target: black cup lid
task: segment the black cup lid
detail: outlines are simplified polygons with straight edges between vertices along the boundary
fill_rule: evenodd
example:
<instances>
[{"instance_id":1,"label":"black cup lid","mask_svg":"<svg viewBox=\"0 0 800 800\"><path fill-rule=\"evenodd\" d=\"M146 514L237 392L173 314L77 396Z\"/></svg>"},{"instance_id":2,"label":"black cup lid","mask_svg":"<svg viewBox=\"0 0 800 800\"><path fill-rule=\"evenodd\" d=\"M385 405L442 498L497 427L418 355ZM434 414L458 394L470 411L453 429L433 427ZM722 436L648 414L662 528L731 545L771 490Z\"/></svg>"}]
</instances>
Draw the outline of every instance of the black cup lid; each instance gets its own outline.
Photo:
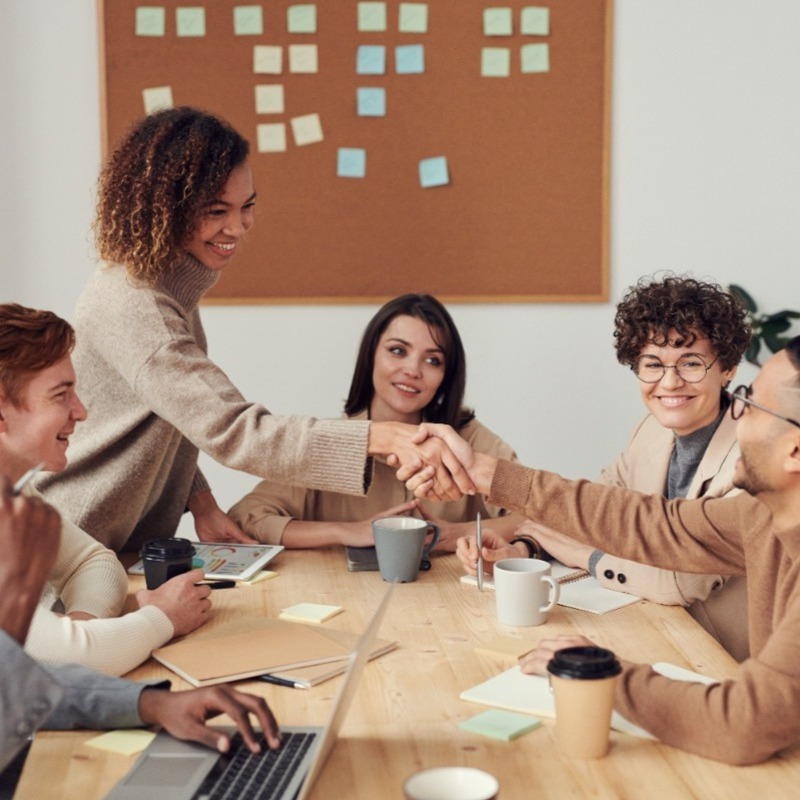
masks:
<instances>
[{"instance_id":1,"label":"black cup lid","mask_svg":"<svg viewBox=\"0 0 800 800\"><path fill-rule=\"evenodd\" d=\"M183 557L194 554L195 551L191 541L181 538L157 538L147 542L142 546L141 553L141 557L146 557L162 559L176 558Z\"/></svg>"},{"instance_id":2,"label":"black cup lid","mask_svg":"<svg viewBox=\"0 0 800 800\"><path fill-rule=\"evenodd\" d=\"M622 670L621 665L612 651L602 648L591 646L579 646L558 650L548 664L547 669L549 673L561 678L588 679L598 679L610 677L620 674Z\"/></svg>"}]
</instances>

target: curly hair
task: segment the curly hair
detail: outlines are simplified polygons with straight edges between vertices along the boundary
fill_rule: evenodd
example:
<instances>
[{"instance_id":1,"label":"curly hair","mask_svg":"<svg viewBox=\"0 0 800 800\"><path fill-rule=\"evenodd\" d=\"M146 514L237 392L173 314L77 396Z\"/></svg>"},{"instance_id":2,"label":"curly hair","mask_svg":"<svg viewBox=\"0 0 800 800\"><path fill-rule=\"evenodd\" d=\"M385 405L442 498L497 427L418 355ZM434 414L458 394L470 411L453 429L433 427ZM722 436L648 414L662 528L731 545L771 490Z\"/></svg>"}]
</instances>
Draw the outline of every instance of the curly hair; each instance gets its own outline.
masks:
<instances>
[{"instance_id":1,"label":"curly hair","mask_svg":"<svg viewBox=\"0 0 800 800\"><path fill-rule=\"evenodd\" d=\"M631 288L616 308L614 337L618 362L633 368L644 347L651 343L661 347L669 344L679 347L691 346L698 338L707 338L723 370L728 370L738 365L751 339L751 328L744 308L735 296L718 285L671 274L659 281L651 277L643 278Z\"/></svg>"},{"instance_id":2,"label":"curly hair","mask_svg":"<svg viewBox=\"0 0 800 800\"><path fill-rule=\"evenodd\" d=\"M127 134L113 152L99 178L95 234L98 253L106 262L124 264L130 276L150 284L167 271L188 241L203 210L218 199L232 170L247 159L249 143L227 123L211 114L189 107L179 107L156 112L139 121Z\"/></svg>"},{"instance_id":3,"label":"curly hair","mask_svg":"<svg viewBox=\"0 0 800 800\"><path fill-rule=\"evenodd\" d=\"M70 324L52 312L32 309L16 304L1 304L0 309L0 394L14 405L19 407L22 402L22 393L29 380L38 372L58 362L71 352L75 343L75 333Z\"/></svg>"}]
</instances>

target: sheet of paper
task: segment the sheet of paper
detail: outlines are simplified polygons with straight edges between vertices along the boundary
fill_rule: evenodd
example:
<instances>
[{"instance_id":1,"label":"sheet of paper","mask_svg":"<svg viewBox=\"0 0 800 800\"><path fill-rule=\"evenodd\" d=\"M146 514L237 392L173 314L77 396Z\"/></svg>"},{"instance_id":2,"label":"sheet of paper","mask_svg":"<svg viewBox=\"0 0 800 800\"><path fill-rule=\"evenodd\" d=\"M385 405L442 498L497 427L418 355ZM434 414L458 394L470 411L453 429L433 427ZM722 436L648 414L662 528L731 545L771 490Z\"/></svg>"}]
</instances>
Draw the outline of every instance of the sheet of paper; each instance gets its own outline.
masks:
<instances>
[{"instance_id":1,"label":"sheet of paper","mask_svg":"<svg viewBox=\"0 0 800 800\"><path fill-rule=\"evenodd\" d=\"M128 756L134 755L143 751L152 741L155 737L155 733L142 729L128 729L111 731L90 739L85 742L88 746L107 751Z\"/></svg>"},{"instance_id":2,"label":"sheet of paper","mask_svg":"<svg viewBox=\"0 0 800 800\"><path fill-rule=\"evenodd\" d=\"M521 13L520 32L525 35L537 35L544 36L549 35L550 27L549 8L545 7L532 6L522 7Z\"/></svg>"},{"instance_id":3,"label":"sheet of paper","mask_svg":"<svg viewBox=\"0 0 800 800\"><path fill-rule=\"evenodd\" d=\"M260 74L281 74L282 70L282 52L283 48L280 46L256 45L253 52L253 72Z\"/></svg>"},{"instance_id":4,"label":"sheet of paper","mask_svg":"<svg viewBox=\"0 0 800 800\"><path fill-rule=\"evenodd\" d=\"M483 10L483 34L489 36L508 36L512 35L513 31L512 11L510 7L490 7Z\"/></svg>"},{"instance_id":5,"label":"sheet of paper","mask_svg":"<svg viewBox=\"0 0 800 800\"><path fill-rule=\"evenodd\" d=\"M428 188L446 185L449 183L449 174L448 165L446 157L441 156L424 159L419 162L419 169L420 183L423 188Z\"/></svg>"},{"instance_id":6,"label":"sheet of paper","mask_svg":"<svg viewBox=\"0 0 800 800\"><path fill-rule=\"evenodd\" d=\"M301 622L305 622L315 624L319 624L342 612L344 609L340 606L310 603L300 603L282 610L279 615L280 619L288 621Z\"/></svg>"},{"instance_id":7,"label":"sheet of paper","mask_svg":"<svg viewBox=\"0 0 800 800\"><path fill-rule=\"evenodd\" d=\"M380 75L385 74L386 68L386 50L385 46L371 45L360 45L357 50L357 57L356 70L357 74Z\"/></svg>"},{"instance_id":8,"label":"sheet of paper","mask_svg":"<svg viewBox=\"0 0 800 800\"><path fill-rule=\"evenodd\" d=\"M387 30L387 11L385 2L359 2L357 8L357 29L361 32L382 32Z\"/></svg>"},{"instance_id":9,"label":"sheet of paper","mask_svg":"<svg viewBox=\"0 0 800 800\"><path fill-rule=\"evenodd\" d=\"M481 77L509 77L510 73L510 48L484 47L481 51Z\"/></svg>"},{"instance_id":10,"label":"sheet of paper","mask_svg":"<svg viewBox=\"0 0 800 800\"><path fill-rule=\"evenodd\" d=\"M292 73L307 74L313 74L318 72L318 49L316 44L305 44L303 45L289 45L289 70Z\"/></svg>"},{"instance_id":11,"label":"sheet of paper","mask_svg":"<svg viewBox=\"0 0 800 800\"><path fill-rule=\"evenodd\" d=\"M257 125L257 146L258 152L286 152L287 146L286 125L283 123L264 123Z\"/></svg>"},{"instance_id":12,"label":"sheet of paper","mask_svg":"<svg viewBox=\"0 0 800 800\"><path fill-rule=\"evenodd\" d=\"M178 7L176 10L176 32L178 37L204 37L206 33L205 10L203 7Z\"/></svg>"},{"instance_id":13,"label":"sheet of paper","mask_svg":"<svg viewBox=\"0 0 800 800\"><path fill-rule=\"evenodd\" d=\"M317 32L317 18L316 14L317 8L315 4L301 4L289 6L287 10L287 28L289 33L298 34L313 34Z\"/></svg>"},{"instance_id":14,"label":"sheet of paper","mask_svg":"<svg viewBox=\"0 0 800 800\"><path fill-rule=\"evenodd\" d=\"M520 50L521 58L521 69L522 73L544 73L549 72L550 67L549 60L549 45L545 43L523 45Z\"/></svg>"},{"instance_id":15,"label":"sheet of paper","mask_svg":"<svg viewBox=\"0 0 800 800\"><path fill-rule=\"evenodd\" d=\"M428 25L428 3L404 3L400 2L399 11L398 28L400 33L426 33Z\"/></svg>"},{"instance_id":16,"label":"sheet of paper","mask_svg":"<svg viewBox=\"0 0 800 800\"><path fill-rule=\"evenodd\" d=\"M173 98L171 86L164 86L162 87L153 87L144 89L142 93L144 109L147 115L161 109L173 108Z\"/></svg>"},{"instance_id":17,"label":"sheet of paper","mask_svg":"<svg viewBox=\"0 0 800 800\"><path fill-rule=\"evenodd\" d=\"M249 35L263 35L263 17L261 5L248 5L244 6L237 6L233 8L234 26L234 34L238 36Z\"/></svg>"},{"instance_id":18,"label":"sheet of paper","mask_svg":"<svg viewBox=\"0 0 800 800\"><path fill-rule=\"evenodd\" d=\"M339 148L337 154L337 176L349 178L364 178L366 173L366 150L359 148Z\"/></svg>"},{"instance_id":19,"label":"sheet of paper","mask_svg":"<svg viewBox=\"0 0 800 800\"><path fill-rule=\"evenodd\" d=\"M359 87L357 90L357 110L358 116L375 117L383 117L386 113L386 92L384 88L376 87Z\"/></svg>"},{"instance_id":20,"label":"sheet of paper","mask_svg":"<svg viewBox=\"0 0 800 800\"><path fill-rule=\"evenodd\" d=\"M255 103L256 113L261 114L277 114L284 113L284 89L283 85L276 85L259 85L255 86Z\"/></svg>"},{"instance_id":21,"label":"sheet of paper","mask_svg":"<svg viewBox=\"0 0 800 800\"><path fill-rule=\"evenodd\" d=\"M301 146L323 141L323 135L320 118L318 114L314 113L313 114L305 115L291 119L291 124L296 145Z\"/></svg>"},{"instance_id":22,"label":"sheet of paper","mask_svg":"<svg viewBox=\"0 0 800 800\"><path fill-rule=\"evenodd\" d=\"M135 20L135 30L137 36L150 37L163 37L165 34L165 9L162 7L146 6L136 7Z\"/></svg>"},{"instance_id":23,"label":"sheet of paper","mask_svg":"<svg viewBox=\"0 0 800 800\"><path fill-rule=\"evenodd\" d=\"M541 722L538 718L500 709L490 709L460 723L458 727L464 730L480 734L495 739L503 741L510 741L524 734L541 726Z\"/></svg>"},{"instance_id":24,"label":"sheet of paper","mask_svg":"<svg viewBox=\"0 0 800 800\"><path fill-rule=\"evenodd\" d=\"M409 45L397 46L395 50L395 66L397 74L420 74L424 73L424 46L419 44Z\"/></svg>"}]
</instances>

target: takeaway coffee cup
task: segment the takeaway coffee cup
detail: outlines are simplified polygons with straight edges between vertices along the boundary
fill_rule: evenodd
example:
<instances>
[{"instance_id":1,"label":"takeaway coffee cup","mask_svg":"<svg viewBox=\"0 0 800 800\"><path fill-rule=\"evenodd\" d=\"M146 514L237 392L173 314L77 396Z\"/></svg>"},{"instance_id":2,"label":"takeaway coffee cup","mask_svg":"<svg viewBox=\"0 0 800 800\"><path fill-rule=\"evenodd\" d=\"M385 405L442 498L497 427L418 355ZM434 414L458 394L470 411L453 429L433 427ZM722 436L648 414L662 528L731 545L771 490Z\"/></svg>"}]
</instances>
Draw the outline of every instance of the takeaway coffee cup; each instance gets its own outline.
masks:
<instances>
[{"instance_id":1,"label":"takeaway coffee cup","mask_svg":"<svg viewBox=\"0 0 800 800\"><path fill-rule=\"evenodd\" d=\"M437 526L427 521L411 517L388 517L374 521L372 525L379 570L383 580L393 582L411 582L416 580L421 561L426 558L439 539L439 530ZM433 539L425 546L426 534L433 532Z\"/></svg>"},{"instance_id":2,"label":"takeaway coffee cup","mask_svg":"<svg viewBox=\"0 0 800 800\"><path fill-rule=\"evenodd\" d=\"M161 538L151 540L145 543L141 550L147 589L155 589L171 578L191 570L192 566L192 558L195 552L193 545L189 540L178 538Z\"/></svg>"},{"instance_id":3,"label":"takeaway coffee cup","mask_svg":"<svg viewBox=\"0 0 800 800\"><path fill-rule=\"evenodd\" d=\"M617 679L622 670L621 666L614 653L606 649L592 646L582 646L558 650L547 666L554 698L556 714L556 737L560 751L567 756L586 759L601 758L608 752L610 722Z\"/></svg>"},{"instance_id":4,"label":"takeaway coffee cup","mask_svg":"<svg viewBox=\"0 0 800 800\"><path fill-rule=\"evenodd\" d=\"M536 626L545 623L549 613L558 601L560 593L560 586L556 580L551 577L550 563L537 559L514 558L501 560L494 564L493 571L498 621L502 624L516 626Z\"/></svg>"},{"instance_id":5,"label":"takeaway coffee cup","mask_svg":"<svg viewBox=\"0 0 800 800\"><path fill-rule=\"evenodd\" d=\"M404 794L407 800L493 800L498 797L499 783L494 776L480 769L456 766L448 766L423 770L409 777L404 784Z\"/></svg>"}]
</instances>

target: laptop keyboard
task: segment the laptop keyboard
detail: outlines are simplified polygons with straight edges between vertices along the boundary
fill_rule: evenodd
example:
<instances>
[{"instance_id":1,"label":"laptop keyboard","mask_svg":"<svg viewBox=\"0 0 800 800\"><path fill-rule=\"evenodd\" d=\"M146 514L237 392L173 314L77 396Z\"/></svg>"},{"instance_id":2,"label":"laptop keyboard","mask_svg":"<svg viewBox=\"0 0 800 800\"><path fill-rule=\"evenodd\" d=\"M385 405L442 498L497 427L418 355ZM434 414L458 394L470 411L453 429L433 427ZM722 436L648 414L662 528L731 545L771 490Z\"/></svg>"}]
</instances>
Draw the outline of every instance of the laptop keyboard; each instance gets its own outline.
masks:
<instances>
[{"instance_id":1,"label":"laptop keyboard","mask_svg":"<svg viewBox=\"0 0 800 800\"><path fill-rule=\"evenodd\" d=\"M296 773L298 766L316 739L317 733L289 732L282 734L282 745L278 751L270 750L262 736L260 743L262 751L255 755L249 750L239 734L232 736L230 750L217 766L207 777L194 797L212 800L270 800L283 797L283 793Z\"/></svg>"}]
</instances>

